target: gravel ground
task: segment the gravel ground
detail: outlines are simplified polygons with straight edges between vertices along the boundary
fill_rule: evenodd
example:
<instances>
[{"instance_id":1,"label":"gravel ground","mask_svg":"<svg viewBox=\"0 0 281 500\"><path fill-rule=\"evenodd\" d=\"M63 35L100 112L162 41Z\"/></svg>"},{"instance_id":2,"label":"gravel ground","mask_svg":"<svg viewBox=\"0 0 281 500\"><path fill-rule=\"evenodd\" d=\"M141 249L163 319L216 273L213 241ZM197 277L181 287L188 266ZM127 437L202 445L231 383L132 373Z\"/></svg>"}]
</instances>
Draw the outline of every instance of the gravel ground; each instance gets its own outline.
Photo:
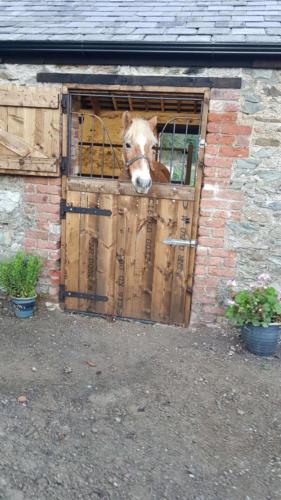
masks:
<instances>
[{"instance_id":1,"label":"gravel ground","mask_svg":"<svg viewBox=\"0 0 281 500\"><path fill-rule=\"evenodd\" d=\"M281 500L281 434L280 349L274 358L259 358L244 351L237 332L214 327L200 326L188 329L124 322L108 322L102 319L66 314L57 310L51 311L42 306L32 319L17 320L3 302L0 311L0 500L100 500L164 500L277 500Z\"/></svg>"}]
</instances>

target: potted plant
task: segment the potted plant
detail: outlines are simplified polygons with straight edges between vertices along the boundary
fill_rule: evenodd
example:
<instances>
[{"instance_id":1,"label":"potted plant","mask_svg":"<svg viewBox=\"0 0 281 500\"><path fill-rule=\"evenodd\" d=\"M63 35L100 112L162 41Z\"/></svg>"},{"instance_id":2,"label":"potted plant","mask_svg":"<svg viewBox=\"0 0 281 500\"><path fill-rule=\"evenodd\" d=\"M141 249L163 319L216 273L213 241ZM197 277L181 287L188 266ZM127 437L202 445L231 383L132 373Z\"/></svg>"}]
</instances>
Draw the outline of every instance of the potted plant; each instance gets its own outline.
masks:
<instances>
[{"instance_id":1,"label":"potted plant","mask_svg":"<svg viewBox=\"0 0 281 500\"><path fill-rule=\"evenodd\" d=\"M11 299L16 316L20 318L25 318L29 317L33 314L36 298L36 288L39 276L42 266L42 261L38 256L28 255L21 251L18 251L17 254L0 262L0 285Z\"/></svg>"},{"instance_id":2,"label":"potted plant","mask_svg":"<svg viewBox=\"0 0 281 500\"><path fill-rule=\"evenodd\" d=\"M231 298L228 303L225 313L226 318L233 324L240 327L242 336L248 350L253 353L262 356L271 356L275 351L279 340L281 321L281 310L280 295L274 287L269 285L271 279L269 275L264 273L259 276L257 283L251 285L247 288L239 289L235 281L229 283Z\"/></svg>"}]
</instances>

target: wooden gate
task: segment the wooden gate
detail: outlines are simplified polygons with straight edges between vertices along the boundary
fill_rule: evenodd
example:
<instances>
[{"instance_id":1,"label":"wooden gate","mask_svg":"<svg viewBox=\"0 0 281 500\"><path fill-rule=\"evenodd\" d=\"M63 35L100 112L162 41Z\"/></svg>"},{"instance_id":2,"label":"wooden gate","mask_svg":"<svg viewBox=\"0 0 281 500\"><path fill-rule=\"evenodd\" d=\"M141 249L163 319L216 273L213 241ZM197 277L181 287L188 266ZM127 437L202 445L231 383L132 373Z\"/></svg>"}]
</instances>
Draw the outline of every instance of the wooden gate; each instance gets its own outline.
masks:
<instances>
[{"instance_id":1,"label":"wooden gate","mask_svg":"<svg viewBox=\"0 0 281 500\"><path fill-rule=\"evenodd\" d=\"M205 129L207 106L205 106L202 117L201 137L197 173L195 186L154 184L147 195L138 195L130 182L73 176L64 176L64 196L61 209L63 229L62 254L62 275L61 296L67 310L85 312L93 314L160 322L170 324L187 325L190 313L194 268L205 137Z\"/></svg>"}]
</instances>

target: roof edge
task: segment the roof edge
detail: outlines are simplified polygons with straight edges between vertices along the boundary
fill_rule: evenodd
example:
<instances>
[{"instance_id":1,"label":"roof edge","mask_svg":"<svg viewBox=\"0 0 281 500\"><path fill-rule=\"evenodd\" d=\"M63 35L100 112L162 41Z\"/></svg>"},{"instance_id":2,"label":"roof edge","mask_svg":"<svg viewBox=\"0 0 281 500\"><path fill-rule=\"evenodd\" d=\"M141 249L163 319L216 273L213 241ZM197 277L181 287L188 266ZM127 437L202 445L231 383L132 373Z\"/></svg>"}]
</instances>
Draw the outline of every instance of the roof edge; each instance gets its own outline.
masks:
<instances>
[{"instance_id":1,"label":"roof edge","mask_svg":"<svg viewBox=\"0 0 281 500\"><path fill-rule=\"evenodd\" d=\"M95 52L99 51L122 52L152 53L163 52L182 53L223 54L227 53L236 54L281 54L281 44L263 43L200 43L194 42L190 43L180 42L160 42L138 41L75 41L71 40L59 41L45 40L47 41L35 41L16 40L12 41L0 41L0 52L5 51L6 53L27 51L36 53L41 52Z\"/></svg>"},{"instance_id":2,"label":"roof edge","mask_svg":"<svg viewBox=\"0 0 281 500\"><path fill-rule=\"evenodd\" d=\"M276 67L281 68L281 44L263 43L201 43L132 41L51 41L26 41L22 40L12 41L0 41L0 54L1 62L22 63L32 63L85 64L122 64L168 66L184 66L189 65L198 66L259 67Z\"/></svg>"}]
</instances>

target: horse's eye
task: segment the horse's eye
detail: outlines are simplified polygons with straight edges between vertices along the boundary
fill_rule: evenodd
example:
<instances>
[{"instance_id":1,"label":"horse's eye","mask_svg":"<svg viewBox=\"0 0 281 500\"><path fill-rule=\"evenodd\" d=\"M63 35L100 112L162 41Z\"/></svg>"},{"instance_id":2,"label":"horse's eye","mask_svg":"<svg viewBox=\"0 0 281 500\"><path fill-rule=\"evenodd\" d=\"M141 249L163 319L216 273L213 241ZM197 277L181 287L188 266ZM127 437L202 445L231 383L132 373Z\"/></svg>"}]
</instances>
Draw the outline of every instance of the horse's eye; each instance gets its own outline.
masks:
<instances>
[{"instance_id":1,"label":"horse's eye","mask_svg":"<svg viewBox=\"0 0 281 500\"><path fill-rule=\"evenodd\" d=\"M155 145L152 145L152 149L155 150L157 149L157 144L153 144Z\"/></svg>"},{"instance_id":2,"label":"horse's eye","mask_svg":"<svg viewBox=\"0 0 281 500\"><path fill-rule=\"evenodd\" d=\"M132 146L128 143L126 143L126 148L130 148Z\"/></svg>"}]
</instances>

